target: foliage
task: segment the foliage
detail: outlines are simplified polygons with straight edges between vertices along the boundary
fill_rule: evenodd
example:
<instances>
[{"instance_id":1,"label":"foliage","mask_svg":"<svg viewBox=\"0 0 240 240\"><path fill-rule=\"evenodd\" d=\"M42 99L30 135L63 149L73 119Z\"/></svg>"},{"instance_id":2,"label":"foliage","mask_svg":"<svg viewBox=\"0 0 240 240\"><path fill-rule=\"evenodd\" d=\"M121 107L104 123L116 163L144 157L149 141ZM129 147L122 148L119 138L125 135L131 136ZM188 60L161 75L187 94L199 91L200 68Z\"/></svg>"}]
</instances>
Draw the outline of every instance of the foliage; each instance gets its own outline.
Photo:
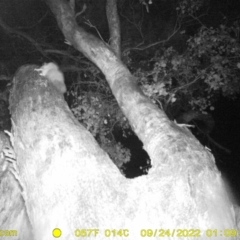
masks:
<instances>
[{"instance_id":1,"label":"foliage","mask_svg":"<svg viewBox=\"0 0 240 240\"><path fill-rule=\"evenodd\" d=\"M102 140L103 144L101 145L102 149L106 151L109 155L110 157L120 170L124 173L125 166L123 165L126 163L130 161L131 155L130 150L124 147L120 142L116 143L117 142L112 142L108 139L103 139L105 138L103 135Z\"/></svg>"},{"instance_id":2,"label":"foliage","mask_svg":"<svg viewBox=\"0 0 240 240\"><path fill-rule=\"evenodd\" d=\"M233 29L222 25L216 29L203 27L199 29L198 33L187 41L187 47L184 53L180 54L171 47L157 51L154 57L150 60L141 61L141 67L135 70L135 74L138 78L143 92L152 99L152 101L160 105L163 109L167 109L177 101L184 99L185 109L195 109L203 111L214 109L214 103L219 96L234 98L239 93L240 87L239 81L240 73L240 47L237 39L232 35Z\"/></svg>"},{"instance_id":3,"label":"foliage","mask_svg":"<svg viewBox=\"0 0 240 240\"><path fill-rule=\"evenodd\" d=\"M104 79L100 80L100 74L98 70L94 71L91 71L91 75L89 75L87 79L80 81L78 85L75 84L72 88L68 93L68 98L70 95L73 100L71 106L70 106L73 113L80 123L81 122L86 129L89 130L96 139L102 148L108 153L115 164L122 170L124 169L123 164L129 161L131 156L130 150L126 148L120 143L115 141L114 132L115 126L120 127L119 126L123 129L128 129L129 127L127 122L112 94ZM95 79L96 87L90 86L88 87L84 86L86 82L89 84L88 78ZM79 93L79 88L81 90ZM100 85L104 84L104 86Z\"/></svg>"},{"instance_id":4,"label":"foliage","mask_svg":"<svg viewBox=\"0 0 240 240\"><path fill-rule=\"evenodd\" d=\"M179 1L179 4L177 8L176 9L180 14L184 15L188 14L186 15L191 15L200 10L200 8L208 1L200 0L183 0Z\"/></svg>"}]
</instances>

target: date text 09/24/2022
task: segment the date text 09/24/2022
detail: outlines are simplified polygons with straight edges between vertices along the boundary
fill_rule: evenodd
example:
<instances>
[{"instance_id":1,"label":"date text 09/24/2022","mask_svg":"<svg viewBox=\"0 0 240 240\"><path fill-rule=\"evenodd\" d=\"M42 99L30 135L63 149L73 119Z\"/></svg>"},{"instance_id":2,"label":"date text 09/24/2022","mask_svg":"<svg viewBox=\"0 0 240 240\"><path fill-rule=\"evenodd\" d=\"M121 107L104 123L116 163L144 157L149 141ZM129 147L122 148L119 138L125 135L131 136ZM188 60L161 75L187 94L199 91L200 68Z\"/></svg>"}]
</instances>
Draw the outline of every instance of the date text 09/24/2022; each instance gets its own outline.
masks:
<instances>
[{"instance_id":1,"label":"date text 09/24/2022","mask_svg":"<svg viewBox=\"0 0 240 240\"><path fill-rule=\"evenodd\" d=\"M161 238L168 237L180 237L178 238L185 237L198 238L203 237L205 236L210 238L213 237L213 238L220 237L235 237L240 236L240 230L234 229L226 229L222 230L214 229L208 229L203 231L199 229L140 229L139 232L139 236L142 237L157 237ZM100 234L103 235L108 238L111 237L131 237L131 231L127 229L106 229L102 231L99 229L76 229L74 235L77 237L88 237L93 236L95 237Z\"/></svg>"}]
</instances>

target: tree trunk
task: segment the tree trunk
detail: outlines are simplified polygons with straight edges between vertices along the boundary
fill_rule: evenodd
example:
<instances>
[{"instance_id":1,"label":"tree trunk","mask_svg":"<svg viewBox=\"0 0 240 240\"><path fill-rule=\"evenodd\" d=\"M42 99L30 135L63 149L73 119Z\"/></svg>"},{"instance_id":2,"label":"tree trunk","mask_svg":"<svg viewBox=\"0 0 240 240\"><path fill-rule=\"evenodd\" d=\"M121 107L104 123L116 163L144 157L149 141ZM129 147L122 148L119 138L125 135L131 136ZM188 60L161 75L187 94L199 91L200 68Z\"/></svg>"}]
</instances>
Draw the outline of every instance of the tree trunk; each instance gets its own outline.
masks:
<instances>
[{"instance_id":1,"label":"tree trunk","mask_svg":"<svg viewBox=\"0 0 240 240\"><path fill-rule=\"evenodd\" d=\"M120 22L119 17L117 11L117 0L107 0L106 5L106 13L108 21L109 30L110 34L110 45L113 51L117 56L120 60L121 58L121 39Z\"/></svg>"},{"instance_id":2,"label":"tree trunk","mask_svg":"<svg viewBox=\"0 0 240 240\"><path fill-rule=\"evenodd\" d=\"M151 158L153 166L148 175L133 179L125 179L108 157L99 147L93 137L77 122L68 108L62 96L45 78L40 78L34 70L38 66L22 67L17 73L11 97L11 112L14 125L14 146L17 158L20 183L23 189L23 197L36 240L51 239L52 230L57 227L61 229L63 239L76 239L76 229L99 229L97 239L106 239L106 229L124 229L129 230L129 239L139 239L143 237L146 229L152 229L152 239L157 239L161 236L168 240L181 235L183 239L192 239L193 235L202 239L209 239L206 235L208 229L212 230L217 229L213 234L219 239L225 239L223 229L235 228L235 220L234 211L220 174L215 166L215 162L211 153L202 146L187 129L183 128L168 120L165 114L161 111L146 98L137 86L134 78L109 47L93 36L88 34L76 24L72 10L66 0L47 0L48 4L56 16L58 23L66 38L75 48L79 50L102 70L121 108L128 119L133 129L143 143L145 149ZM92 234L89 239L96 239ZM127 239L123 236L118 238ZM185 233L180 231L186 229Z\"/></svg>"},{"instance_id":3,"label":"tree trunk","mask_svg":"<svg viewBox=\"0 0 240 240\"><path fill-rule=\"evenodd\" d=\"M15 77L15 81L10 100L10 108L14 125L13 129L14 137L14 146L17 160L20 183L23 189L23 197L25 201L28 215L34 232L35 239L51 239L51 232L56 226L62 229L64 239L75 239L74 232L77 228L92 228L124 226L123 212L120 207L126 194L120 187L127 188L128 181L124 178L105 152L100 149L92 135L78 123L69 109L61 93L45 78L41 79L35 70L38 66L25 66L20 69Z\"/></svg>"},{"instance_id":4,"label":"tree trunk","mask_svg":"<svg viewBox=\"0 0 240 240\"><path fill-rule=\"evenodd\" d=\"M38 66L24 66L17 73L10 100L13 123L14 145L17 161L19 182L23 190L22 193L34 235L36 240L52 239L51 235L54 228L61 228L63 239L75 239L81 233L80 229L98 229L97 239L105 239L108 233L107 229L125 229L124 233L129 235L129 239L138 239L146 233L145 229L156 229L160 228L167 229L196 229L192 234L203 235L202 239L205 238L206 229L222 229L234 227L233 213L230 208L230 204L224 190L220 174L215 172L215 166L205 166L205 172L199 162L198 169L189 166L187 176L171 175L164 165L148 175L133 179L126 179L118 170L106 154L99 147L90 133L78 123L67 106L61 93L45 78L40 78L35 70ZM201 169L201 180L194 179L192 173L197 173ZM96 239L93 231L88 239ZM206 186L205 180L214 181ZM184 170L184 166L178 169L181 174ZM156 239L163 232L157 231ZM121 239L127 239L124 235Z\"/></svg>"},{"instance_id":5,"label":"tree trunk","mask_svg":"<svg viewBox=\"0 0 240 240\"><path fill-rule=\"evenodd\" d=\"M168 178L169 190L162 191L164 198L168 200L168 206L163 208L167 211L171 220L171 225L178 222L193 223L199 222L199 226L202 226L201 221L206 226L210 227L227 228L234 225L234 218L231 204L228 199L228 195L224 187L220 174L216 168L215 161L211 153L198 142L188 129L177 125L169 120L164 113L155 106L141 91L136 84L136 81L124 64L118 59L108 46L95 37L87 33L80 27L78 27L74 19L74 14L65 0L46 0L57 20L58 24L64 35L73 46L80 51L100 68L104 74L120 107L129 121L134 131L142 142L152 161L152 167L148 173L154 180ZM173 209L178 209L178 215Z\"/></svg>"},{"instance_id":6,"label":"tree trunk","mask_svg":"<svg viewBox=\"0 0 240 240\"><path fill-rule=\"evenodd\" d=\"M5 148L11 148L11 146L8 137L2 132L0 132L0 153L1 151L0 160L0 233L1 239L8 239L10 238L15 239L19 239L29 240L33 239L33 235L31 229L30 223L26 213L25 203L21 195L21 187L17 180L11 172L12 168L12 164L6 161L2 152Z\"/></svg>"}]
</instances>

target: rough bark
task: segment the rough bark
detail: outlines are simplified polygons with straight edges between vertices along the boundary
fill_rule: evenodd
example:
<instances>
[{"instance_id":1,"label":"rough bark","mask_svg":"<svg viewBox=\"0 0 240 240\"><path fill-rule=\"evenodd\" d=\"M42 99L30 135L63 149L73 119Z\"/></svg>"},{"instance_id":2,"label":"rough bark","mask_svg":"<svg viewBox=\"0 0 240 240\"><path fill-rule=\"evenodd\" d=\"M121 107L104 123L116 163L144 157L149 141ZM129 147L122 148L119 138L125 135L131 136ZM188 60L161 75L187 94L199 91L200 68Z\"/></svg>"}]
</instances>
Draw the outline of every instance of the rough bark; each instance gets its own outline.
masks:
<instances>
[{"instance_id":1,"label":"rough bark","mask_svg":"<svg viewBox=\"0 0 240 240\"><path fill-rule=\"evenodd\" d=\"M46 0L49 6L56 18L59 26L64 35L73 46L80 51L100 68L104 74L120 107L129 121L134 131L142 142L152 161L152 168L149 174L158 178L160 176L167 176L171 179L170 183L172 191L176 191L180 186L173 184L176 179L184 184L180 187L184 193L188 195L188 187L190 187L190 191L193 201L199 206L201 214L205 212L211 213L215 206L215 202L224 202L230 225L233 223L230 209L232 206L226 202L227 194L224 190L220 191L216 189L223 189L220 178L220 174L216 168L214 159L211 153L200 144L188 130L179 126L172 122L166 117L165 113L158 109L141 91L136 84L136 80L130 73L126 67L115 55L108 46L95 37L85 32L82 28L77 26L68 3L63 0ZM227 224L227 220L219 220L223 222ZM219 203L220 213L222 208ZM214 213L215 217L217 218L218 214ZM174 198L171 200L175 201L178 199ZM214 195L209 193L213 191Z\"/></svg>"},{"instance_id":2,"label":"rough bark","mask_svg":"<svg viewBox=\"0 0 240 240\"><path fill-rule=\"evenodd\" d=\"M39 67L35 66L27 67L21 67L15 78L15 81L10 100L11 107L10 108L14 125L14 145L18 166L20 183L23 188L23 197L25 201L28 215L33 228L35 239L51 239L51 233L54 228L58 226L62 229L64 239L75 239L74 232L77 228L96 228L104 225L106 217L111 215L121 216L121 208L116 208L124 197L125 193L118 192L115 188L116 184L121 184L125 188L126 181L112 162L108 157L99 147L90 133L85 130L77 121L73 116L62 96L46 79L41 79L38 74L34 69ZM113 223L107 222L106 226L113 227ZM106 203L110 201L109 206ZM46 91L46 86L49 87Z\"/></svg>"},{"instance_id":3,"label":"rough bark","mask_svg":"<svg viewBox=\"0 0 240 240\"><path fill-rule=\"evenodd\" d=\"M133 179L127 179L121 175L116 167L109 158L99 147L90 133L77 122L68 108L63 96L44 78L40 78L38 74L34 69L38 66L23 66L16 75L11 97L11 111L14 124L14 148L16 152L19 180L23 189L22 193L34 235L35 240L51 239L52 230L57 227L61 229L63 239L76 239L75 230L80 229L99 229L97 239L107 239L103 232L107 229L128 229L130 239L141 239L141 230L159 228L167 229L186 228L201 229L202 239L206 239L204 231L209 228L223 229L233 227L234 223L232 212L228 212L229 208L228 198L220 199L225 193L220 175L214 172L214 164L210 170L207 166L206 171L202 173L200 177L209 181L214 177L214 183L207 186L207 192L202 192L204 181L196 182L191 175L191 170L184 178L169 174L170 170L163 173L164 166L158 170L157 176L153 171L148 175ZM200 196L205 196L206 201L200 202ZM96 239L91 235L88 239ZM197 173L198 169L191 169ZM198 168L202 168L200 163Z\"/></svg>"},{"instance_id":4,"label":"rough bark","mask_svg":"<svg viewBox=\"0 0 240 240\"><path fill-rule=\"evenodd\" d=\"M197 221L199 227L207 227L228 228L235 225L234 215L232 205L229 200L220 175L216 167L214 159L211 153L200 144L190 132L190 131L177 125L169 120L164 113L157 108L141 91L137 86L135 79L128 70L109 48L108 46L93 36L88 34L76 24L67 2L63 0L54 1L52 0L46 0L55 16L59 26L66 38L71 42L74 47L80 51L100 68L105 75L114 95L117 100L119 105L128 119L133 129L142 142L151 159L153 168L149 171L149 177L153 178L156 182L160 179L168 178L167 184L169 189L164 189L162 193L168 204L162 202L160 205L169 213L167 219L170 219L171 226L179 227L183 223L188 226L196 226Z\"/></svg>"},{"instance_id":5,"label":"rough bark","mask_svg":"<svg viewBox=\"0 0 240 240\"><path fill-rule=\"evenodd\" d=\"M120 60L121 58L121 39L120 22L117 10L117 0L107 0L106 5L106 11L108 22L110 37L110 45L112 49Z\"/></svg>"},{"instance_id":6,"label":"rough bark","mask_svg":"<svg viewBox=\"0 0 240 240\"><path fill-rule=\"evenodd\" d=\"M2 153L0 156L0 233L1 239L5 240L11 238L17 240L32 240L33 236L28 218L26 212L25 204L23 199L21 195L21 187L18 182L14 176L9 169L12 169L12 163L7 162ZM11 146L8 137L2 132L0 132L0 152L7 147L11 149Z\"/></svg>"}]
</instances>

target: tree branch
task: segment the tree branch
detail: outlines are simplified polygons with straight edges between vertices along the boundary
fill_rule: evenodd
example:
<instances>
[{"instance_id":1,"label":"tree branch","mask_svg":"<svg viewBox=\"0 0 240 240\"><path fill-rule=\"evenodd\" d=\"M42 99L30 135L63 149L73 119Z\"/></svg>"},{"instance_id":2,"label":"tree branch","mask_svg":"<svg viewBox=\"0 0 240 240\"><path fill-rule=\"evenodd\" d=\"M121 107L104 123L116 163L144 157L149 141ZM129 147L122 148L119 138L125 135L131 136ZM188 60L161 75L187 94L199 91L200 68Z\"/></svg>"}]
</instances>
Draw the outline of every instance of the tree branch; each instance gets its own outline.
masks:
<instances>
[{"instance_id":1,"label":"tree branch","mask_svg":"<svg viewBox=\"0 0 240 240\"><path fill-rule=\"evenodd\" d=\"M39 43L38 43L33 39L26 34L18 30L16 30L8 26L3 22L1 18L0 19L0 26L7 32L11 34L15 34L20 36L24 38L30 42L44 57L48 57L47 56L43 49L41 48Z\"/></svg>"},{"instance_id":2,"label":"tree branch","mask_svg":"<svg viewBox=\"0 0 240 240\"><path fill-rule=\"evenodd\" d=\"M106 11L108 22L109 29L110 35L110 45L113 50L117 56L121 59L121 38L120 23L118 14L117 9L117 0L107 0L106 7Z\"/></svg>"}]
</instances>

